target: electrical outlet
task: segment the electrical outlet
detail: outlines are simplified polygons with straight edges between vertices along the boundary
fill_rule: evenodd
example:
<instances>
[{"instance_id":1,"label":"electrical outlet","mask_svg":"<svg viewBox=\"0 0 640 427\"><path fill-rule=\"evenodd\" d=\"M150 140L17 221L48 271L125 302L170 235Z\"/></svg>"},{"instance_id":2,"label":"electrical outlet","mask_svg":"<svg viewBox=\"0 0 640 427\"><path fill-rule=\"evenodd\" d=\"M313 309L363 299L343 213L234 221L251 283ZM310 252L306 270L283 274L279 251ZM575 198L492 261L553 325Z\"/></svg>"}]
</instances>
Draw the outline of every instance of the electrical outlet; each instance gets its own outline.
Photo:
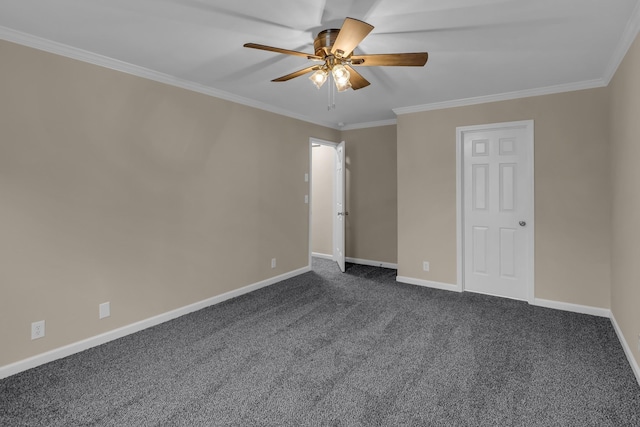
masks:
<instances>
[{"instance_id":1,"label":"electrical outlet","mask_svg":"<svg viewBox=\"0 0 640 427\"><path fill-rule=\"evenodd\" d=\"M430 270L430 265L428 261L423 261L423 270L427 272Z\"/></svg>"},{"instance_id":2,"label":"electrical outlet","mask_svg":"<svg viewBox=\"0 0 640 427\"><path fill-rule=\"evenodd\" d=\"M305 204L308 204L309 202L309 195L305 195L304 200Z\"/></svg>"},{"instance_id":3,"label":"electrical outlet","mask_svg":"<svg viewBox=\"0 0 640 427\"><path fill-rule=\"evenodd\" d=\"M99 304L99 319L102 319L110 316L110 302L104 302L106 303Z\"/></svg>"},{"instance_id":4,"label":"electrical outlet","mask_svg":"<svg viewBox=\"0 0 640 427\"><path fill-rule=\"evenodd\" d=\"M640 333L638 336L638 350L640 353Z\"/></svg>"},{"instance_id":5,"label":"electrical outlet","mask_svg":"<svg viewBox=\"0 0 640 427\"><path fill-rule=\"evenodd\" d=\"M31 325L31 339L33 340L41 338L45 336L45 322L46 321L42 320L41 321L33 322Z\"/></svg>"},{"instance_id":6,"label":"electrical outlet","mask_svg":"<svg viewBox=\"0 0 640 427\"><path fill-rule=\"evenodd\" d=\"M273 268L271 269L276 268L276 258L272 258L271 263L271 268Z\"/></svg>"}]
</instances>

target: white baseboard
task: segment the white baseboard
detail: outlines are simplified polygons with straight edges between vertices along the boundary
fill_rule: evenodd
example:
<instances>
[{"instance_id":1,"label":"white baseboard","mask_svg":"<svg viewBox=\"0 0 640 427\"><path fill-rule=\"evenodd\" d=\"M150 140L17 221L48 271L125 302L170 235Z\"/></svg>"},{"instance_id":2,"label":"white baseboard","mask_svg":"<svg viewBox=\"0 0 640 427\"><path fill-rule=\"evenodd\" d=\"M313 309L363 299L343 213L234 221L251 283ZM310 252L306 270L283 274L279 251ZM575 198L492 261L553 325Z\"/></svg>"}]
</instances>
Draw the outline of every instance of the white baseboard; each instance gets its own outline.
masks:
<instances>
[{"instance_id":1,"label":"white baseboard","mask_svg":"<svg viewBox=\"0 0 640 427\"><path fill-rule=\"evenodd\" d=\"M604 317L611 318L611 311L608 309L581 305L563 302L535 298L532 305L566 311L578 313L591 315L600 317Z\"/></svg>"},{"instance_id":2,"label":"white baseboard","mask_svg":"<svg viewBox=\"0 0 640 427\"><path fill-rule=\"evenodd\" d=\"M397 264L385 262L369 260L356 258L346 257L345 261L350 263L364 265L393 269L397 269Z\"/></svg>"},{"instance_id":3,"label":"white baseboard","mask_svg":"<svg viewBox=\"0 0 640 427\"><path fill-rule=\"evenodd\" d=\"M397 264L385 262L370 260L349 257L345 257L345 261L351 263L355 264L372 266L393 269L397 269ZM323 259L333 260L333 256L329 254L320 253L312 252L312 256Z\"/></svg>"},{"instance_id":4,"label":"white baseboard","mask_svg":"<svg viewBox=\"0 0 640 427\"><path fill-rule=\"evenodd\" d=\"M228 292L155 316L77 342L7 365L0 367L0 379L5 378L18 373L91 348L157 325L190 313L222 302L299 275L311 271L310 266L302 268L277 276Z\"/></svg>"},{"instance_id":5,"label":"white baseboard","mask_svg":"<svg viewBox=\"0 0 640 427\"><path fill-rule=\"evenodd\" d=\"M0 379L5 378L18 373L120 338L193 312L222 302L299 275L311 270L310 265L302 268L271 278L186 306L83 340L7 365L0 367ZM637 380L640 385L640 368L615 318L609 309L587 306L541 299L535 299L533 305L560 310L610 318L616 333ZM401 276L397 276L395 281L403 283L450 291L461 292L457 285L436 282ZM369 264L375 261L371 261L348 258L349 262L367 265L382 266L388 268L398 268L388 263ZM314 252L313 256L317 256Z\"/></svg>"},{"instance_id":6,"label":"white baseboard","mask_svg":"<svg viewBox=\"0 0 640 427\"><path fill-rule=\"evenodd\" d=\"M635 375L637 381L640 386L640 367L633 354L630 347L623 334L613 314L613 312L610 317L612 323L615 331L620 342L623 348L628 361Z\"/></svg>"},{"instance_id":7,"label":"white baseboard","mask_svg":"<svg viewBox=\"0 0 640 427\"><path fill-rule=\"evenodd\" d=\"M450 284L431 281L402 276L397 276L396 279L397 282L420 286L442 290L457 292L462 292L457 285Z\"/></svg>"},{"instance_id":8,"label":"white baseboard","mask_svg":"<svg viewBox=\"0 0 640 427\"><path fill-rule=\"evenodd\" d=\"M333 256L330 254L326 254L322 253L312 252L312 257L315 257L323 259L332 260L333 260Z\"/></svg>"}]
</instances>

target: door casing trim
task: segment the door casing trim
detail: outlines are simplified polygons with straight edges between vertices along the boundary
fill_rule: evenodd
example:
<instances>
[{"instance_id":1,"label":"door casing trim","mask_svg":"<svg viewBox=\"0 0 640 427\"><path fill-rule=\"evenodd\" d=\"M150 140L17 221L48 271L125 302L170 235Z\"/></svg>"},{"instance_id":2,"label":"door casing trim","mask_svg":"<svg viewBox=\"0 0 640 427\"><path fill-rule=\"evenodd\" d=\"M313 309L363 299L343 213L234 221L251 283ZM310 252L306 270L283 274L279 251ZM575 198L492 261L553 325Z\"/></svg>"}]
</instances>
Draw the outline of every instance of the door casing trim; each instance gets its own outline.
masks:
<instances>
[{"instance_id":1,"label":"door casing trim","mask_svg":"<svg viewBox=\"0 0 640 427\"><path fill-rule=\"evenodd\" d=\"M309 244L308 251L308 267L312 268L313 245L312 236L313 238L312 225L313 187L313 155L312 153L314 144L322 145L331 147L337 150L338 143L313 137L309 137L309 165L308 174L309 178L308 185L308 196L309 200L308 207L308 230L309 234L308 239ZM336 196L334 187L332 198L333 221L332 226L332 252L335 251L335 244L334 240L335 236L335 219L336 215L335 208L335 202ZM333 254L331 259L335 261Z\"/></svg>"}]
</instances>

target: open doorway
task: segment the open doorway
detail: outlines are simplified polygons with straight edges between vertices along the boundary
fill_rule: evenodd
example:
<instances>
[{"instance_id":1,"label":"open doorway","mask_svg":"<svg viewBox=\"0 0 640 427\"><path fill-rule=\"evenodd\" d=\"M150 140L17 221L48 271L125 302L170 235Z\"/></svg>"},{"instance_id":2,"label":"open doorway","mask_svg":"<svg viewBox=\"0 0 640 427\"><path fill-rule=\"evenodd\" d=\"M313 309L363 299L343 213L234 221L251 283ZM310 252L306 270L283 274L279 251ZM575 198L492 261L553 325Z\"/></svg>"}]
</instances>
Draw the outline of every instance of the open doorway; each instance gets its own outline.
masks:
<instances>
[{"instance_id":1,"label":"open doorway","mask_svg":"<svg viewBox=\"0 0 640 427\"><path fill-rule=\"evenodd\" d=\"M341 271L345 271L345 217L348 213L344 210L345 162L344 142L338 143L310 138L310 147L311 178L310 187L310 255L321 258L330 259L338 263Z\"/></svg>"}]
</instances>

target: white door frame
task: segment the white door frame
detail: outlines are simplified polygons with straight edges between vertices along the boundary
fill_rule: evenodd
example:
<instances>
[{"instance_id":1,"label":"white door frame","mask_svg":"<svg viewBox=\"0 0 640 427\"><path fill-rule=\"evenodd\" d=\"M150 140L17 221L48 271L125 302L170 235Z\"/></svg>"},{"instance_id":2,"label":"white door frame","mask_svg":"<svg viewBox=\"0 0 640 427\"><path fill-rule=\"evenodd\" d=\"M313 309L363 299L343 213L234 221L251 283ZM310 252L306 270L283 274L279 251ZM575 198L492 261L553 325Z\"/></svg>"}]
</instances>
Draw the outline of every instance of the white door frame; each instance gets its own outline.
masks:
<instances>
[{"instance_id":1,"label":"white door frame","mask_svg":"<svg viewBox=\"0 0 640 427\"><path fill-rule=\"evenodd\" d=\"M308 265L310 269L312 265L312 256L313 248L312 235L313 237L312 228L312 206L313 201L312 192L313 173L312 175L313 163L313 154L312 156L313 145L316 144L327 146L337 149L339 143L311 137L309 139L309 180L308 184L309 198L309 215L308 222L309 232ZM332 193L332 210L333 214L332 225L332 253L333 259L335 262L335 242L337 221L336 200L335 187Z\"/></svg>"},{"instance_id":2,"label":"white door frame","mask_svg":"<svg viewBox=\"0 0 640 427\"><path fill-rule=\"evenodd\" d=\"M457 240L457 281L456 290L460 292L464 291L464 208L464 162L464 134L469 132L493 130L509 127L523 127L527 133L527 147L530 166L530 186L528 190L533 220L528 220L527 225L530 230L532 238L528 241L527 254L527 261L531 267L527 279L527 302L533 305L535 297L535 222L534 188L534 120L519 121L456 127L456 170Z\"/></svg>"},{"instance_id":3,"label":"white door frame","mask_svg":"<svg viewBox=\"0 0 640 427\"><path fill-rule=\"evenodd\" d=\"M334 179L334 198L333 202L334 214L332 225L334 238L332 253L334 260L338 264L341 271L345 273L346 263L346 216L348 213L346 210L346 145L344 140L337 145L336 149Z\"/></svg>"}]
</instances>

